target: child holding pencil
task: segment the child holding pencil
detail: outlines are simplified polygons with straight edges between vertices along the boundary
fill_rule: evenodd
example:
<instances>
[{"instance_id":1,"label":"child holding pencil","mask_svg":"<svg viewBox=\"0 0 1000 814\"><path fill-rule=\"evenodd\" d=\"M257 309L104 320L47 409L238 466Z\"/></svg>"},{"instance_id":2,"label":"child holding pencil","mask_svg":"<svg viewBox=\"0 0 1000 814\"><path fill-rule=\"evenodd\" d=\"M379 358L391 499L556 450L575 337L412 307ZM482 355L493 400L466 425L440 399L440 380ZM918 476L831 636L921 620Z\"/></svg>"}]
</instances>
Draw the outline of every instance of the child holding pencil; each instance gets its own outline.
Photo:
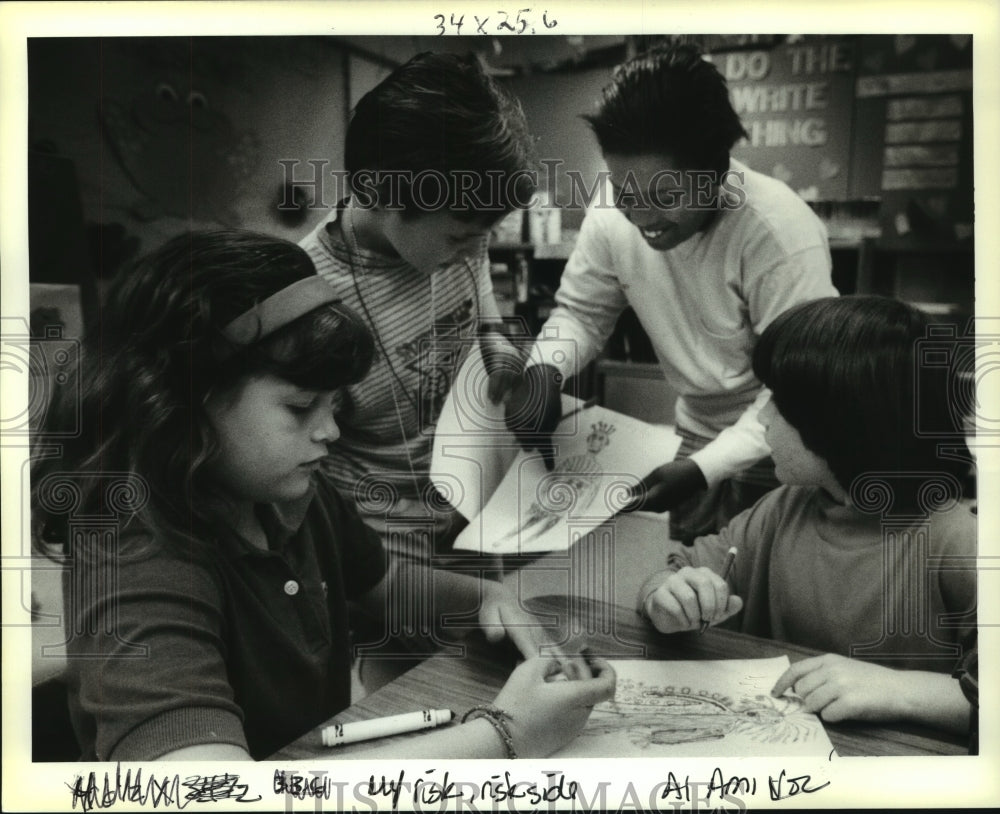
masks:
<instances>
[{"instance_id":1,"label":"child holding pencil","mask_svg":"<svg viewBox=\"0 0 1000 814\"><path fill-rule=\"evenodd\" d=\"M283 240L241 232L209 232L178 236L116 280L84 357L82 416L86 433L62 461L42 460L33 475L35 539L63 542L69 566L65 583L71 715L85 760L263 759L350 704L351 644L347 604L354 601L376 616L404 612L386 600L390 585L434 585L435 597L407 594L409 609L427 602L437 621L445 614L472 612L491 641L508 635L528 660L516 669L495 701L510 717L493 710L471 722L418 737L410 755L397 747L391 757L466 757L546 756L580 731L592 705L613 695L615 675L605 663L567 656L537 657L545 640L540 627L500 585L453 573L416 574L424 566L388 558L376 533L358 518L323 475L320 464L339 431L332 406L338 389L363 378L373 358L373 340L366 326L315 273L306 251ZM77 515L117 516L117 541L86 533L68 540L59 496L78 496ZM405 629L413 620L395 618L388 629ZM548 681L557 671L580 680Z\"/></svg>"},{"instance_id":2,"label":"child holding pencil","mask_svg":"<svg viewBox=\"0 0 1000 814\"><path fill-rule=\"evenodd\" d=\"M760 415L782 485L733 520L719 534L698 538L692 548L675 547L668 557L668 569L650 577L639 592L639 608L661 632L669 633L723 622L744 632L816 648L827 653L795 663L772 689L777 696L791 689L825 720L909 720L964 732L969 723L969 705L950 671L974 633L976 517L963 505L926 505L935 483L954 483L968 463L938 456L938 439L919 435L914 422L939 428L950 419L949 391L943 383L918 374L916 348L929 322L917 309L886 297L852 296L810 302L792 308L767 327L754 350L754 372L773 393ZM892 490L892 527L885 532L882 514L862 511L866 498L860 477L874 474L880 478L873 488ZM720 577L732 547L738 551L726 579ZM944 562L960 563L958 568L934 567Z\"/></svg>"}]
</instances>

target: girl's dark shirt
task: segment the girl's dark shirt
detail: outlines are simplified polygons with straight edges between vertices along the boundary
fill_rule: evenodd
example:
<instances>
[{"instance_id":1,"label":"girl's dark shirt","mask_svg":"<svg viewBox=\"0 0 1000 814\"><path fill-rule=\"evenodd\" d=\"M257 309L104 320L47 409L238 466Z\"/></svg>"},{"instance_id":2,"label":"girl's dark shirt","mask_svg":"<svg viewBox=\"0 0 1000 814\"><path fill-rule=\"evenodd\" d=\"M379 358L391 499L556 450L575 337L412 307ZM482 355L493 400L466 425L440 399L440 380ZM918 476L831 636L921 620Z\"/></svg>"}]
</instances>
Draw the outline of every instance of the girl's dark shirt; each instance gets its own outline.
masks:
<instances>
[{"instance_id":1,"label":"girl's dark shirt","mask_svg":"<svg viewBox=\"0 0 1000 814\"><path fill-rule=\"evenodd\" d=\"M255 759L262 759L350 705L350 633L347 601L359 598L378 583L386 572L386 557L377 534L364 524L323 476L319 476L311 495L292 503L257 507L271 549L259 550L231 534L215 541L214 555L207 559L146 531L121 535L118 557L95 559L76 554L64 582L71 714L85 760L150 760L179 748L206 743L225 743L245 747Z\"/></svg>"}]
</instances>

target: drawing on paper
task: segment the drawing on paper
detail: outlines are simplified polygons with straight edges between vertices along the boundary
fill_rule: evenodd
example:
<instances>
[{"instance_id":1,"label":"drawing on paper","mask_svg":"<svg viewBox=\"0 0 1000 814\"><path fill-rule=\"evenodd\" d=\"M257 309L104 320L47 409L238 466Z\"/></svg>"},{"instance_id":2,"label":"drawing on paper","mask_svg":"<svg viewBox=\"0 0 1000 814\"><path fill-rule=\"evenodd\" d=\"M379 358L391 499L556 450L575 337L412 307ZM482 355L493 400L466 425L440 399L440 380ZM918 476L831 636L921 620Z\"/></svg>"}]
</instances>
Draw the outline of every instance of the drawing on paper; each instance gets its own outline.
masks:
<instances>
[{"instance_id":1,"label":"drawing on paper","mask_svg":"<svg viewBox=\"0 0 1000 814\"><path fill-rule=\"evenodd\" d=\"M615 431L615 426L603 421L591 425L591 432L587 437L587 447L586 452L565 458L556 462L552 471L541 480L536 495L520 526L493 542L493 548L500 548L513 538L519 538L522 545L544 534L557 525L571 510L581 514L585 513L595 498L600 477L605 473L598 457L601 451L610 445L610 437Z\"/></svg>"},{"instance_id":2,"label":"drawing on paper","mask_svg":"<svg viewBox=\"0 0 1000 814\"><path fill-rule=\"evenodd\" d=\"M777 698L762 694L751 697L735 698L726 694L693 689L689 687L653 686L640 682L626 680L618 684L616 700L596 707L591 720L581 737L598 737L622 731L635 747L642 749L657 746L716 740L735 735L743 736L751 741L765 743L795 744L813 739L817 735L814 722L804 714L800 699L787 697Z\"/></svg>"},{"instance_id":3,"label":"drawing on paper","mask_svg":"<svg viewBox=\"0 0 1000 814\"><path fill-rule=\"evenodd\" d=\"M616 660L613 665L618 676L615 700L596 705L583 731L574 741L557 754L561 757L674 757L783 756L828 756L834 749L817 715L806 711L801 700L791 693L775 698L769 693L790 665L788 657L699 661Z\"/></svg>"},{"instance_id":4,"label":"drawing on paper","mask_svg":"<svg viewBox=\"0 0 1000 814\"><path fill-rule=\"evenodd\" d=\"M463 492L455 505L470 522L453 543L455 549L492 554L520 554L568 549L574 540L612 518L627 502L629 491L655 467L672 458L680 442L671 427L649 424L598 406L589 407L577 417L582 401L563 395L563 418L552 439L559 453L553 472L546 471L541 454L521 449L513 436L507 431L501 405L490 420L502 430L476 435L471 443L461 429L465 412L455 404L456 384L449 396L436 431L431 476L434 483L463 483Z\"/></svg>"}]
</instances>

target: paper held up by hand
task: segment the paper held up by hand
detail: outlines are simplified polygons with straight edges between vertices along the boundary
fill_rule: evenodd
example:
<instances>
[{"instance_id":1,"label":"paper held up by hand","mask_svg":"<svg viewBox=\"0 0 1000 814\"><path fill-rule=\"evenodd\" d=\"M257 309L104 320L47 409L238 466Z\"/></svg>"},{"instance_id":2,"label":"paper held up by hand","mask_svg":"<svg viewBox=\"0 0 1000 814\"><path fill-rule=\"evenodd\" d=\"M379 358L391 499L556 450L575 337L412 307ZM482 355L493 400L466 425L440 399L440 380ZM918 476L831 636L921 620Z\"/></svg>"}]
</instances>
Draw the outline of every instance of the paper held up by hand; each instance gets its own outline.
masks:
<instances>
[{"instance_id":1,"label":"paper held up by hand","mask_svg":"<svg viewBox=\"0 0 1000 814\"><path fill-rule=\"evenodd\" d=\"M488 378L479 347L475 344L455 378L436 423L430 472L430 480L439 493L468 520L476 517L495 490L518 453L519 447L515 438L506 428L503 403L494 404L488 397Z\"/></svg>"},{"instance_id":2,"label":"paper held up by hand","mask_svg":"<svg viewBox=\"0 0 1000 814\"><path fill-rule=\"evenodd\" d=\"M454 548L488 554L514 554L566 550L578 536L604 523L625 505L630 489L657 466L671 460L680 442L670 427L657 426L596 406L573 412L583 403L573 397L563 396L563 418L552 437L556 458L553 471L547 471L538 450L522 451L504 425L502 404L493 405L485 395L485 383L474 383L475 360L469 357L445 405L436 432L431 473L432 482L471 523L457 538Z\"/></svg>"}]
</instances>

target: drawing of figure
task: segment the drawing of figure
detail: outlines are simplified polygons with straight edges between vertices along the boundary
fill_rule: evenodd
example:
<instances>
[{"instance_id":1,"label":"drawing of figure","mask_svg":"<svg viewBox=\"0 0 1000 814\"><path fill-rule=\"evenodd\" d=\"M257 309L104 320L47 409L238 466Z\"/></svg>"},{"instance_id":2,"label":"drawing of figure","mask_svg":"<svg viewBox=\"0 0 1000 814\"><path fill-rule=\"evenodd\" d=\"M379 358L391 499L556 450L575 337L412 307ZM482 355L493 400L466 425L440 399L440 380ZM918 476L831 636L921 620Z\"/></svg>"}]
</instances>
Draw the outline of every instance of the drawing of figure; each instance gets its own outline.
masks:
<instances>
[{"instance_id":1,"label":"drawing of figure","mask_svg":"<svg viewBox=\"0 0 1000 814\"><path fill-rule=\"evenodd\" d=\"M736 700L722 694L695 691L688 687L648 687L643 684L626 680L619 683L615 701L597 706L581 737L592 737L623 732L635 746L644 750L654 746L720 740L728 736L741 735L757 742L794 744L808 741L816 735L815 721L803 715L801 703L796 699L760 695Z\"/></svg>"},{"instance_id":2,"label":"drawing of figure","mask_svg":"<svg viewBox=\"0 0 1000 814\"><path fill-rule=\"evenodd\" d=\"M499 547L507 540L519 535L522 545L546 533L560 522L574 507L578 513L586 511L596 495L598 480L604 472L597 455L610 444L610 436L615 430L615 426L601 421L591 425L591 432L587 438L587 451L557 461L552 472L546 475L539 484L535 500L531 505L520 527L494 542L494 547Z\"/></svg>"}]
</instances>

